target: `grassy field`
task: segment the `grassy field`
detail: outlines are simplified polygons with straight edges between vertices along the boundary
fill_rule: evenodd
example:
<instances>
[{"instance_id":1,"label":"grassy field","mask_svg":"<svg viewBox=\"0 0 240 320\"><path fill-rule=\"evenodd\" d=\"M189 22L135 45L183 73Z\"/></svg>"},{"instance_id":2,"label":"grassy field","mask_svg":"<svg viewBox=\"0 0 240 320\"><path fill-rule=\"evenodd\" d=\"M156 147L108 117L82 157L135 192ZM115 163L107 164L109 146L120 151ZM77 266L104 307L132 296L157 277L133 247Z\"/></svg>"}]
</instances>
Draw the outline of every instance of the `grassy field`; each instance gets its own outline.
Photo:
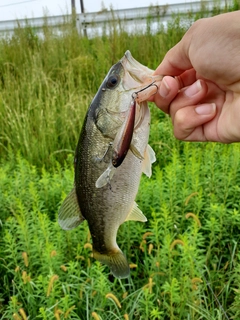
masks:
<instances>
[{"instance_id":1,"label":"grassy field","mask_svg":"<svg viewBox=\"0 0 240 320\"><path fill-rule=\"evenodd\" d=\"M122 57L127 48L137 60L151 68L156 68L166 52L183 36L193 17L189 14L184 17L173 17L166 30L160 27L156 34L151 34L151 18L146 30L131 35L115 25L107 25L109 35L90 39L79 37L75 29L68 25L64 26L61 36L56 37L46 25L43 39L39 39L31 28L16 30L12 39L5 38L0 41L0 250L0 320L50 319L110 319L209 320L240 319L240 192L240 144L224 145L213 143L184 143L174 138L170 119L151 104L152 115L150 143L156 153L157 161L154 165L152 179L142 177L137 202L148 219L147 224L129 221L120 226L117 243L127 256L131 267L131 278L122 280L114 279L109 273L109 269L92 258L91 249L91 239L86 222L70 232L62 231L57 222L57 212L66 194L71 190L73 181L73 156L84 116L90 102L110 67ZM212 13L202 11L197 17L220 13L217 7ZM226 7L226 11L240 8L237 0L231 7Z\"/></svg>"}]
</instances>

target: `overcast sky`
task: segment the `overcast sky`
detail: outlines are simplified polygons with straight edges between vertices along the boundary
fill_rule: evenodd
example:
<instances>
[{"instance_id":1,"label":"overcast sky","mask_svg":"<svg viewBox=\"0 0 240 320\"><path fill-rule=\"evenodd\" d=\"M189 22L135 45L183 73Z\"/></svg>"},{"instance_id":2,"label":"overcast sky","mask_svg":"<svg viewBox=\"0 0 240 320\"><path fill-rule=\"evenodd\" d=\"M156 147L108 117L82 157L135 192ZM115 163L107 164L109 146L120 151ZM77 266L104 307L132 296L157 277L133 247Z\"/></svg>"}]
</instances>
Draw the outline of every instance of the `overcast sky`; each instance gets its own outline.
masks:
<instances>
[{"instance_id":1,"label":"overcast sky","mask_svg":"<svg viewBox=\"0 0 240 320\"><path fill-rule=\"evenodd\" d=\"M0 21L8 20L12 20L24 18L41 17L45 11L49 16L54 15L60 15L72 12L71 11L71 0L0 0ZM101 10L103 3L105 8L109 9L112 4L113 9L123 9L139 7L145 7L151 5L162 5L176 3L180 3L191 2L191 0L126 0L83 0L84 6L86 12L96 12ZM81 13L80 6L80 0L75 0L77 13Z\"/></svg>"}]
</instances>

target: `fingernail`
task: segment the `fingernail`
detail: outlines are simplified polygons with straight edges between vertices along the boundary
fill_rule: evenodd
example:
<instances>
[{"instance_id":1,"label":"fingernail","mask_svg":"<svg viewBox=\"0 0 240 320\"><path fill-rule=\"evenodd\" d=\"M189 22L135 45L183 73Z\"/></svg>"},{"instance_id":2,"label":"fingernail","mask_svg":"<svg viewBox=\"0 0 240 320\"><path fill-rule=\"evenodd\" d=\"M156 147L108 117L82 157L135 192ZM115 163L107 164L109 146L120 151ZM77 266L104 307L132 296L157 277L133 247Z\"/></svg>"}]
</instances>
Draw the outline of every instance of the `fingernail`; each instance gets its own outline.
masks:
<instances>
[{"instance_id":1,"label":"fingernail","mask_svg":"<svg viewBox=\"0 0 240 320\"><path fill-rule=\"evenodd\" d=\"M187 88L184 92L186 96L191 97L193 96L201 90L202 86L200 80L197 80L197 81Z\"/></svg>"},{"instance_id":2,"label":"fingernail","mask_svg":"<svg viewBox=\"0 0 240 320\"><path fill-rule=\"evenodd\" d=\"M212 104L206 104L198 105L195 109L196 113L200 115L209 115L215 113L216 109L216 104L214 103L210 103Z\"/></svg>"},{"instance_id":3,"label":"fingernail","mask_svg":"<svg viewBox=\"0 0 240 320\"><path fill-rule=\"evenodd\" d=\"M160 88L159 92L160 94L163 98L167 97L170 91L170 88L167 83L165 79L166 78L163 78Z\"/></svg>"}]
</instances>

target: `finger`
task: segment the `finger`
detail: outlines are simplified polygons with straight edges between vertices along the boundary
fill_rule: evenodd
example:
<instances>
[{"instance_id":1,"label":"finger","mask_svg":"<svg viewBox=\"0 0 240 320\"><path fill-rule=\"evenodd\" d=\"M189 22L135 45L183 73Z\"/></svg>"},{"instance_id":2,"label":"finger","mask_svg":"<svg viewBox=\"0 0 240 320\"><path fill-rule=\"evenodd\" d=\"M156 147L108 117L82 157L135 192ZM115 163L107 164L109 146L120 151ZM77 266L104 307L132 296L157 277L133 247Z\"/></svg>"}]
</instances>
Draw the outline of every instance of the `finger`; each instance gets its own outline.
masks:
<instances>
[{"instance_id":1,"label":"finger","mask_svg":"<svg viewBox=\"0 0 240 320\"><path fill-rule=\"evenodd\" d=\"M208 88L206 82L202 80L197 80L192 84L188 87L184 88L178 94L171 104L170 107L170 114L172 119L174 120L175 115L178 110L184 107L199 104L206 95L208 91Z\"/></svg>"},{"instance_id":2,"label":"finger","mask_svg":"<svg viewBox=\"0 0 240 320\"><path fill-rule=\"evenodd\" d=\"M169 112L169 108L170 104L172 101L176 96L179 90L179 85L177 80L172 77L168 76L164 77L156 94L152 96L149 100L155 102L158 108L167 113Z\"/></svg>"},{"instance_id":3,"label":"finger","mask_svg":"<svg viewBox=\"0 0 240 320\"><path fill-rule=\"evenodd\" d=\"M206 96L208 91L208 87L205 81L201 80L198 80L192 84L188 87L184 88L178 94L171 104L170 109L170 113L172 120L174 128L174 134L176 138L181 140L202 141L206 141L207 139L205 135L204 128L204 124L214 118L216 112L216 108L215 104L209 103L201 103ZM193 77L191 80L195 78L193 72L191 73Z\"/></svg>"},{"instance_id":4,"label":"finger","mask_svg":"<svg viewBox=\"0 0 240 320\"><path fill-rule=\"evenodd\" d=\"M190 60L189 59L188 54L188 50L190 42L186 40L188 39L187 34L185 34L184 39L184 41L182 40L172 48L168 51L163 60L156 70L154 74L158 74L176 76L180 75L184 71L192 68L192 65Z\"/></svg>"},{"instance_id":5,"label":"finger","mask_svg":"<svg viewBox=\"0 0 240 320\"><path fill-rule=\"evenodd\" d=\"M216 107L215 103L204 104L185 107L177 111L175 115L173 123L174 125L174 134L176 138L180 140L191 141L208 141L204 129L204 124L208 122L213 119L216 114Z\"/></svg>"},{"instance_id":6,"label":"finger","mask_svg":"<svg viewBox=\"0 0 240 320\"><path fill-rule=\"evenodd\" d=\"M192 69L187 70L181 74L177 76L175 76L175 78L178 82L179 86L179 89L189 86L194 83L197 79L197 77L195 69L191 68Z\"/></svg>"}]
</instances>

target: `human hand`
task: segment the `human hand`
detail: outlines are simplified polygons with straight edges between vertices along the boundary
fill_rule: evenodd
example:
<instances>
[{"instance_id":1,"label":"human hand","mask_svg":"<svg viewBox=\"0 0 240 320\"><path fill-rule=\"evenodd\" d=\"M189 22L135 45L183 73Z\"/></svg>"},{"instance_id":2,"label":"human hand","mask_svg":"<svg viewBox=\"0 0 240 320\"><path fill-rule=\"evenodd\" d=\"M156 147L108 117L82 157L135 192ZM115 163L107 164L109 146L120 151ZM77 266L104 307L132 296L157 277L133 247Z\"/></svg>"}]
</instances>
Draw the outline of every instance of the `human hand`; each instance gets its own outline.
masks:
<instances>
[{"instance_id":1,"label":"human hand","mask_svg":"<svg viewBox=\"0 0 240 320\"><path fill-rule=\"evenodd\" d=\"M240 15L239 11L220 15L212 18L203 19L196 21L186 33L180 42L167 53L164 59L154 73L168 75L163 80L158 92L153 98L156 105L164 111L169 113L172 119L176 138L191 141L216 141L228 143L240 141L240 27L239 23ZM176 88L180 89L176 94Z\"/></svg>"}]
</instances>

